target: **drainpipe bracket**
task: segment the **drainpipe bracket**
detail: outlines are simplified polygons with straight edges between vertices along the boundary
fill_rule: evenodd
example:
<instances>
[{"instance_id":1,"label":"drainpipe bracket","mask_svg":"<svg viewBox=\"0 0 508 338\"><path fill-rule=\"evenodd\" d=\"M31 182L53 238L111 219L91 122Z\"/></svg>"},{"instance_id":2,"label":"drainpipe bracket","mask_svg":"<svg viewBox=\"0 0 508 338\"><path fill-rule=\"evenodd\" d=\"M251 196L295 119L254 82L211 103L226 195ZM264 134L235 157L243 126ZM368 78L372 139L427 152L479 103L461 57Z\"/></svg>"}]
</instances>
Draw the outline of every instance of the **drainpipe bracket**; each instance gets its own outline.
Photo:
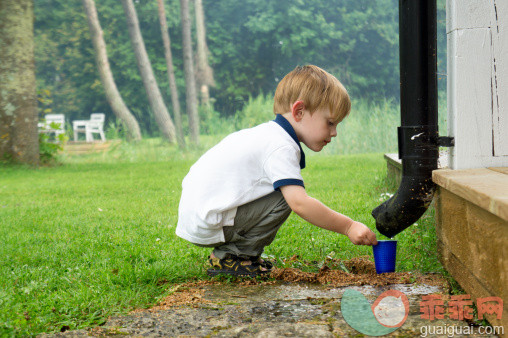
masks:
<instances>
[{"instance_id":1,"label":"drainpipe bracket","mask_svg":"<svg viewBox=\"0 0 508 338\"><path fill-rule=\"evenodd\" d=\"M441 147L452 147L455 145L454 142L454 137L444 136L440 136L437 140L437 145Z\"/></svg>"},{"instance_id":2,"label":"drainpipe bracket","mask_svg":"<svg viewBox=\"0 0 508 338\"><path fill-rule=\"evenodd\" d=\"M437 126L422 125L418 126L398 126L399 159L424 158L438 158L437 148L438 136Z\"/></svg>"}]
</instances>

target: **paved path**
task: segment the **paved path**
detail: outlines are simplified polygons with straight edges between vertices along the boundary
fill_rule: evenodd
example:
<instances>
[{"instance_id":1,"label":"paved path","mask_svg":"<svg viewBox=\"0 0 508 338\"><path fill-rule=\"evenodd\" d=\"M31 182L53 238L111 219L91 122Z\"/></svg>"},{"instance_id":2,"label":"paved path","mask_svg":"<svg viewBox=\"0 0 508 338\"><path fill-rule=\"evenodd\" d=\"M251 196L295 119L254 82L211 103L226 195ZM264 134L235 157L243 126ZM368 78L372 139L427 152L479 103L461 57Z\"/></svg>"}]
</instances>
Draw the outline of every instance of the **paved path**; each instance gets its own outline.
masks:
<instances>
[{"instance_id":1,"label":"paved path","mask_svg":"<svg viewBox=\"0 0 508 338\"><path fill-rule=\"evenodd\" d=\"M185 287L175 291L173 298L169 298L157 308L137 311L128 315L110 318L104 326L90 330L81 330L42 336L51 337L115 336L128 337L203 337L207 336L218 337L354 337L363 336L346 323L341 312L341 299L346 288L351 288L359 291L372 303L382 292L392 289L402 291L409 299L410 313L404 325L389 336L419 337L426 327L471 327L466 322L454 320L429 321L420 318L419 302L423 295L444 292L439 286L398 284L378 287L364 286L342 287L338 288L316 285L276 282L278 283L247 286L235 284L208 285ZM475 337L480 335L459 335L454 337Z\"/></svg>"}]
</instances>

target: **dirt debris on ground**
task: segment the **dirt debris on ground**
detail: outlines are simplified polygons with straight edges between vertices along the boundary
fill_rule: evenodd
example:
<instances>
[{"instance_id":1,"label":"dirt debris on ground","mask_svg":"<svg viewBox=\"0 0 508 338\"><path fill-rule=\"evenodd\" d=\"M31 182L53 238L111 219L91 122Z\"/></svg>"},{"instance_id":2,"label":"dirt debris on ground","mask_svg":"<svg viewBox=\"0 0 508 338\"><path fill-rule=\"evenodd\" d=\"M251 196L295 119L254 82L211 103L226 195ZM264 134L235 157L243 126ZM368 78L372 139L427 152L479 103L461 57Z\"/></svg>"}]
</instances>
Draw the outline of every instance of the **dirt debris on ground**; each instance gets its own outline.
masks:
<instances>
[{"instance_id":1,"label":"dirt debris on ground","mask_svg":"<svg viewBox=\"0 0 508 338\"><path fill-rule=\"evenodd\" d=\"M314 273L304 272L299 269L290 268L279 269L275 268L270 277L287 282L301 282L328 285L336 287L358 285L369 285L380 286L394 284L401 284L424 283L428 285L442 286L448 288L448 281L442 276L438 274L424 274L412 272L400 272L376 274L375 263L367 256L359 256L349 260L331 259L325 260L318 273Z\"/></svg>"},{"instance_id":2,"label":"dirt debris on ground","mask_svg":"<svg viewBox=\"0 0 508 338\"><path fill-rule=\"evenodd\" d=\"M375 265L367 256L360 256L346 261L329 259L316 273L303 271L296 268L274 268L269 277L276 280L262 280L250 278L238 278L227 283L233 283L239 287L259 285L273 285L278 282L316 284L332 287L361 286L365 285L378 286L384 286L394 284L422 284L441 287L448 290L449 286L448 281L439 274L423 274L407 272L399 272L376 274ZM135 312L144 311L157 311L180 305L187 305L196 306L207 301L204 297L204 286L220 284L222 282L215 280L186 283L178 285L171 290L169 295L152 308L135 310ZM343 268L334 269L339 266Z\"/></svg>"}]
</instances>

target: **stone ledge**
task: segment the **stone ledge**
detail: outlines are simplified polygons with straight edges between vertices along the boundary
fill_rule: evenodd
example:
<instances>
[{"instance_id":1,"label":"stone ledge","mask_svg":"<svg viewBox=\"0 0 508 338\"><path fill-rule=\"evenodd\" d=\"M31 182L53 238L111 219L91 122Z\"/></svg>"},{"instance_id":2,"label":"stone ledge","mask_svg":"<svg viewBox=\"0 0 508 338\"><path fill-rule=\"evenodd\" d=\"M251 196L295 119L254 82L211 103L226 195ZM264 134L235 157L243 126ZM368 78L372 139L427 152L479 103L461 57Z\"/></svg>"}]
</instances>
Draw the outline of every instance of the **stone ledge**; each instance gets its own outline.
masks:
<instances>
[{"instance_id":1,"label":"stone ledge","mask_svg":"<svg viewBox=\"0 0 508 338\"><path fill-rule=\"evenodd\" d=\"M508 168L482 168L478 169L456 170L445 169L435 170L432 176L433 180L436 184L474 204L488 211L506 221L508 221Z\"/></svg>"},{"instance_id":2,"label":"stone ledge","mask_svg":"<svg viewBox=\"0 0 508 338\"><path fill-rule=\"evenodd\" d=\"M494 317L487 318L492 325L502 325L508 328L508 290L506 286L508 282L508 167L459 170L442 169L433 171L433 180L438 186L436 197L436 227L437 241L440 260L444 267L469 295L475 298L491 296L500 297L504 303L504 316L499 320Z\"/></svg>"},{"instance_id":3,"label":"stone ledge","mask_svg":"<svg viewBox=\"0 0 508 338\"><path fill-rule=\"evenodd\" d=\"M401 171L402 167L401 161L398 157L398 154L396 153L386 153L388 154L384 154L384 157L387 162L395 167L399 168Z\"/></svg>"}]
</instances>

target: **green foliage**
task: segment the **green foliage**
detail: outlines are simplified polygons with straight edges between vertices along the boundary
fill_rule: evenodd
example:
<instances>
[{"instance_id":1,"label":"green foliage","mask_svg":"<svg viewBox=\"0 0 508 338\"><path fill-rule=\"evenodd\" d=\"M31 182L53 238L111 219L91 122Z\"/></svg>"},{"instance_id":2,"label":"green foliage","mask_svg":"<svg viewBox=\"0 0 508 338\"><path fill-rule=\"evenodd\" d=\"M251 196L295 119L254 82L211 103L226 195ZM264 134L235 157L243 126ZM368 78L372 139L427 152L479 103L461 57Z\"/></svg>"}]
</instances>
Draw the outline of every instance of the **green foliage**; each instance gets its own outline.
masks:
<instances>
[{"instance_id":1,"label":"green foliage","mask_svg":"<svg viewBox=\"0 0 508 338\"><path fill-rule=\"evenodd\" d=\"M328 145L323 149L322 154L345 154L364 153L397 152L397 126L400 126L400 105L393 99L384 99L377 102L370 102L366 100L353 100L351 113L338 125L338 136ZM236 130L252 127L261 123L274 119L273 108L273 95L260 95L254 98L250 97L244 107L235 116L235 126ZM440 94L439 106L440 110L439 117L439 127L442 134L446 134L446 97Z\"/></svg>"},{"instance_id":2,"label":"green foliage","mask_svg":"<svg viewBox=\"0 0 508 338\"><path fill-rule=\"evenodd\" d=\"M227 102L222 101L219 93L214 94L225 111L236 110L238 98L273 91L279 80L298 64L312 63L323 67L338 76L345 84L354 96L366 96L373 97L398 95L398 7L395 0L372 1L346 1L342 0L324 1L293 1L261 2L252 0L241 2L231 1L212 1L213 5L206 8L208 15L215 19L208 21L209 44L215 68L232 67L237 71L224 73L216 72L218 85L217 90L229 92Z\"/></svg>"},{"instance_id":3,"label":"green foliage","mask_svg":"<svg viewBox=\"0 0 508 338\"><path fill-rule=\"evenodd\" d=\"M25 168L0 167L0 220L0 256L6 264L0 264L0 335L27 336L45 332L57 332L64 326L74 329L100 325L110 316L153 305L171 289L171 284L197 279L205 279L206 258L210 250L192 245L176 236L175 231L182 180L192 164L205 149L189 153L179 152L177 145L168 146L160 140L144 140L136 145L126 144L124 149L115 149L109 156L121 155L120 164L96 155L86 158L82 162L56 167L44 167L37 170ZM334 209L375 228L370 212L379 202L379 196L384 190L385 163L381 154L347 156L311 156L303 173L308 193ZM370 247L352 245L346 237L312 226L293 213L265 253L280 260L298 254L302 261L323 261L328 254L342 260L373 253ZM439 265L434 247L430 245L434 235L431 228L419 225L408 229L407 234L399 238L399 270L437 271ZM204 141L214 144L219 140L205 137Z\"/></svg>"},{"instance_id":4,"label":"green foliage","mask_svg":"<svg viewBox=\"0 0 508 338\"><path fill-rule=\"evenodd\" d=\"M354 99L352 102L352 109L350 115L343 120L338 126L338 135L330 144L326 146L323 152L327 154L346 154L363 153L392 152L396 153L398 148L397 133L397 127L401 125L400 118L400 106L398 102L393 99L383 99L376 102ZM447 120L446 97L442 92L439 98L439 111L438 120L440 133L444 136L447 132Z\"/></svg>"},{"instance_id":5,"label":"green foliage","mask_svg":"<svg viewBox=\"0 0 508 338\"><path fill-rule=\"evenodd\" d=\"M351 113L338 126L338 135L330 144L325 147L322 153L327 154L345 154L391 152L397 152L397 128L400 124L400 104L393 99L383 99L376 102L370 102L366 100L353 100ZM215 134L223 136L233 131L252 127L274 119L273 108L273 94L264 95L260 94L256 98L250 97L242 109L233 118L227 117L222 117L215 111L207 116L201 111L202 126L206 134L211 135ZM440 92L439 101L439 130L442 135L447 134L447 123L446 96Z\"/></svg>"},{"instance_id":6,"label":"green foliage","mask_svg":"<svg viewBox=\"0 0 508 338\"><path fill-rule=\"evenodd\" d=\"M242 110L238 112L235 116L235 126L237 130L254 127L255 126L268 121L272 120L276 117L273 112L273 94L267 95L260 95L255 98L250 97L245 105Z\"/></svg>"},{"instance_id":7,"label":"green foliage","mask_svg":"<svg viewBox=\"0 0 508 338\"><path fill-rule=\"evenodd\" d=\"M198 111L200 120L200 130L201 134L208 135L222 135L224 136L235 131L235 127L232 117L222 117L219 112L218 112L212 108L208 109L204 106L200 106ZM184 133L188 128L188 123L186 123L186 127Z\"/></svg>"},{"instance_id":8,"label":"green foliage","mask_svg":"<svg viewBox=\"0 0 508 338\"><path fill-rule=\"evenodd\" d=\"M92 90L93 85L99 81L96 71L93 53L91 47L85 37L89 35L86 18L80 2L70 2L55 0L41 0L34 3L35 18L35 54L37 87L49 92L52 100L48 107L55 113L63 113L72 120L78 117L82 119L90 113L91 106L98 101L106 102L101 88Z\"/></svg>"},{"instance_id":9,"label":"green foliage","mask_svg":"<svg viewBox=\"0 0 508 338\"><path fill-rule=\"evenodd\" d=\"M37 99L38 103L37 107L39 112L39 115L42 116L45 114L50 114L52 111L52 106L53 100L51 96L51 91L47 89L42 89L38 88L37 91Z\"/></svg>"},{"instance_id":10,"label":"green foliage","mask_svg":"<svg viewBox=\"0 0 508 338\"><path fill-rule=\"evenodd\" d=\"M272 93L280 79L297 65L311 63L322 67L338 77L346 86L354 99L371 101L398 100L399 93L398 46L398 5L396 0L332 0L264 1L206 0L204 4L211 64L217 85L211 89L211 95L215 100L215 110L202 125L209 134L213 128L222 129L218 121L216 126L211 120L217 116L231 116L242 110L249 99ZM101 111L106 113L108 122L112 114L105 97L95 64L94 53L83 8L79 1L39 0L35 2L35 50L38 87L50 91L52 101L48 106L54 113L63 113L71 120L88 118L91 112ZM95 1L103 30L111 68L118 87L128 107L137 118L144 134L156 135L158 130L148 104L130 42L123 10L120 2L116 0ZM155 1L139 1L135 3L145 43L157 80L169 109L170 107L169 87ZM178 0L167 0L166 8L178 89L183 111L185 111L185 83L183 73L179 4ZM438 67L440 88L444 89L446 74L446 46L444 0L438 0Z\"/></svg>"},{"instance_id":11,"label":"green foliage","mask_svg":"<svg viewBox=\"0 0 508 338\"><path fill-rule=\"evenodd\" d=\"M66 134L60 134L55 138L46 133L39 133L39 151L40 163L44 165L54 163L56 159L57 153L63 150L63 145L67 142L68 138ZM54 130L60 128L60 123L53 122L48 126Z\"/></svg>"},{"instance_id":12,"label":"green foliage","mask_svg":"<svg viewBox=\"0 0 508 338\"><path fill-rule=\"evenodd\" d=\"M383 100L375 104L364 101L354 100L352 106L352 110L349 116L338 125L338 135L326 149L328 152L341 154L356 153L385 152L395 152L397 149L396 127L400 125L400 112L399 105L393 100Z\"/></svg>"},{"instance_id":13,"label":"green foliage","mask_svg":"<svg viewBox=\"0 0 508 338\"><path fill-rule=\"evenodd\" d=\"M128 138L127 137L124 124L120 121L117 120L116 122L111 120L105 129L105 136L107 140L116 140L118 139L125 140Z\"/></svg>"},{"instance_id":14,"label":"green foliage","mask_svg":"<svg viewBox=\"0 0 508 338\"><path fill-rule=\"evenodd\" d=\"M50 163L55 157L58 152L59 151L63 149L60 144L52 142L49 142L50 135L49 137L48 135L43 133L39 133L39 150L40 162L44 164Z\"/></svg>"}]
</instances>

